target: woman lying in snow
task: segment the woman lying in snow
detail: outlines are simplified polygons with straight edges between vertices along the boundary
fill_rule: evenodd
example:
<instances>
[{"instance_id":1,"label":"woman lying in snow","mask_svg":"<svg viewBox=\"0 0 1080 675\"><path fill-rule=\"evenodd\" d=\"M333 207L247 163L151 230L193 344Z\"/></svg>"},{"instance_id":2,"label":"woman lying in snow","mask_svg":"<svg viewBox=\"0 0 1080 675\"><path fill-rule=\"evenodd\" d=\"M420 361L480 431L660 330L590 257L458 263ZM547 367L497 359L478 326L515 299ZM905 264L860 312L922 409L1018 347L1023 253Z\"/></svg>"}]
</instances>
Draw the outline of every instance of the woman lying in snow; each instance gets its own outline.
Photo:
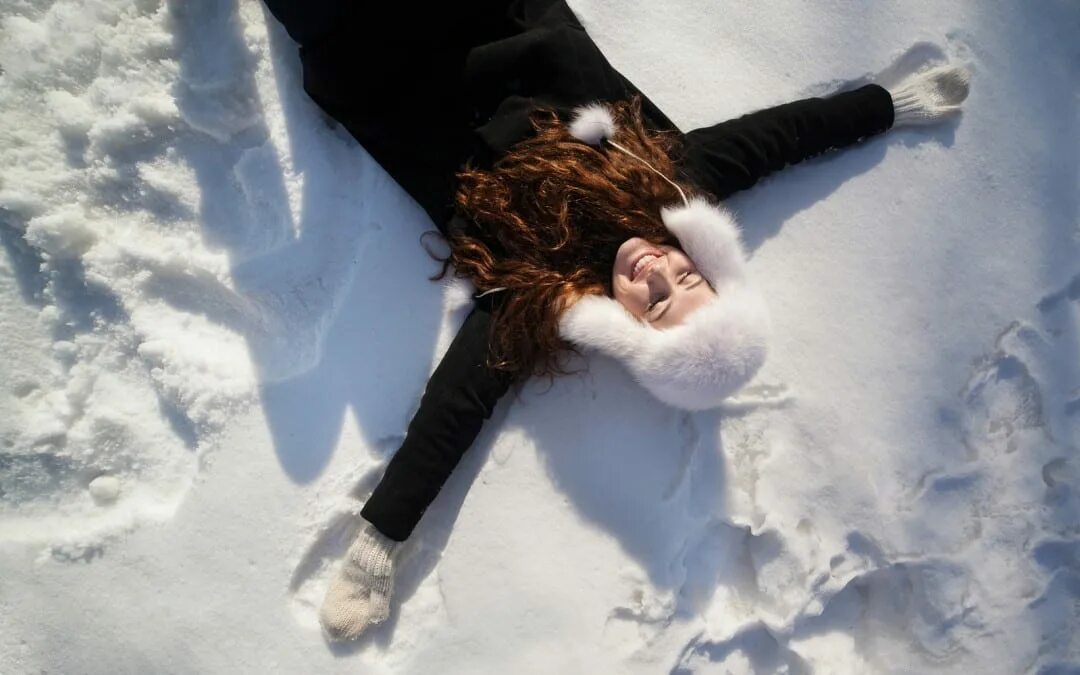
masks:
<instances>
[{"instance_id":1,"label":"woman lying in snow","mask_svg":"<svg viewBox=\"0 0 1080 675\"><path fill-rule=\"evenodd\" d=\"M825 98L801 100L684 133L606 61L563 0L523 0L433 4L419 12L403 3L374 7L352 2L265 0L301 47L305 91L328 113L339 121L429 214L450 245L449 266L476 286L474 307L430 379L404 441L361 513L366 521L327 594L319 617L331 639L350 639L388 616L396 559L401 547L511 383L534 374L556 374L570 345L601 351L623 362L637 381L666 404L694 411L717 406L752 377L765 359L769 315L744 276L745 258L734 221L716 203L776 170L900 125L933 122L956 111L968 92L968 73L960 67L941 67L909 77L890 91L873 84Z\"/></svg>"}]
</instances>

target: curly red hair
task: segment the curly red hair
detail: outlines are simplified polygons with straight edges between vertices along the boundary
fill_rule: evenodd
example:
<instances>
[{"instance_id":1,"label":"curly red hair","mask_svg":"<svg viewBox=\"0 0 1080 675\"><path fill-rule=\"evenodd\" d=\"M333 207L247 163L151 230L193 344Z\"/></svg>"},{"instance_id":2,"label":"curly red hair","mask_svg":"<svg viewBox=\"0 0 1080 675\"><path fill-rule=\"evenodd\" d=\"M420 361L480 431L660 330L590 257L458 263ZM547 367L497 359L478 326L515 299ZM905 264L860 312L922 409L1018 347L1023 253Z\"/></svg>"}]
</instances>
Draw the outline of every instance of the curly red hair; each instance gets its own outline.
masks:
<instances>
[{"instance_id":1,"label":"curly red hair","mask_svg":"<svg viewBox=\"0 0 1080 675\"><path fill-rule=\"evenodd\" d=\"M611 272L617 248L630 237L677 245L660 218L660 207L681 201L677 190L640 161L610 147L595 147L573 137L554 111L541 109L532 114L535 135L515 145L489 171L467 166L459 174L455 205L470 222L469 231L449 234L450 253L439 277L452 265L456 276L469 278L479 291L507 288L494 316L489 365L516 375L565 373L559 357L572 347L559 337L558 322L563 311L585 294L611 294ZM648 130L642 118L639 98L608 104L616 123L615 141L644 159L670 179L677 181L674 156L681 150L676 133ZM689 196L693 187L679 183Z\"/></svg>"}]
</instances>

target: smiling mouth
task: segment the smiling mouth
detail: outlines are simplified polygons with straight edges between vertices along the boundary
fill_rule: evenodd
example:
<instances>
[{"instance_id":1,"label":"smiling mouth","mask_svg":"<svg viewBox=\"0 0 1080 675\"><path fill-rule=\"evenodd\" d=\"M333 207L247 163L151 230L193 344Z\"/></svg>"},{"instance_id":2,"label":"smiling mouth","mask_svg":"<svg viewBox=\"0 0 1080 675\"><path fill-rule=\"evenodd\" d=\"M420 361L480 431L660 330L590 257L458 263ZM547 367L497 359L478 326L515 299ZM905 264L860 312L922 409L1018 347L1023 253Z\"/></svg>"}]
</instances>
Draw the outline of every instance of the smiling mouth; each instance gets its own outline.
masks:
<instances>
[{"instance_id":1,"label":"smiling mouth","mask_svg":"<svg viewBox=\"0 0 1080 675\"><path fill-rule=\"evenodd\" d=\"M664 254L656 250L648 250L641 253L634 261L631 270L630 278L633 283L639 276L657 262Z\"/></svg>"}]
</instances>

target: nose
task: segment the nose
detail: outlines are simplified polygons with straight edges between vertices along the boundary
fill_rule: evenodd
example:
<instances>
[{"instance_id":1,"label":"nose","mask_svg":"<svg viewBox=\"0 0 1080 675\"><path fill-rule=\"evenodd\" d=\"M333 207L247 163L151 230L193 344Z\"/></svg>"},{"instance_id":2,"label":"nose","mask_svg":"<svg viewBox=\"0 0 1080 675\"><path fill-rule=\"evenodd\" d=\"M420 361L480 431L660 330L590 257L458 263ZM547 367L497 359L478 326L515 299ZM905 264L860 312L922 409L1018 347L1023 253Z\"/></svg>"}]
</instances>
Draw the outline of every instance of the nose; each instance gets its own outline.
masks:
<instances>
[{"instance_id":1,"label":"nose","mask_svg":"<svg viewBox=\"0 0 1080 675\"><path fill-rule=\"evenodd\" d=\"M649 269L646 276L646 280L650 282L656 279L666 279L669 275L668 259L665 254L655 261Z\"/></svg>"},{"instance_id":2,"label":"nose","mask_svg":"<svg viewBox=\"0 0 1080 675\"><path fill-rule=\"evenodd\" d=\"M667 257L666 255L656 261L647 272L645 281L649 287L663 291L673 286Z\"/></svg>"}]
</instances>

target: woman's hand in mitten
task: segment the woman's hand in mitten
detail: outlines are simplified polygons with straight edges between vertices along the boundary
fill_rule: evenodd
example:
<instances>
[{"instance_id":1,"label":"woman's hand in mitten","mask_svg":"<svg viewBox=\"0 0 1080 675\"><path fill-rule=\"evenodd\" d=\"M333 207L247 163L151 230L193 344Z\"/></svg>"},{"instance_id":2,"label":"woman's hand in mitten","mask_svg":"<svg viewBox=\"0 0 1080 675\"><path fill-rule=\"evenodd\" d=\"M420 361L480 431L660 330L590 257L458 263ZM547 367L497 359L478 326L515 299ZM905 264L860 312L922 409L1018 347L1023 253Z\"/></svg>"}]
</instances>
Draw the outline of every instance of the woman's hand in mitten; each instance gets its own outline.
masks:
<instances>
[{"instance_id":1,"label":"woman's hand in mitten","mask_svg":"<svg viewBox=\"0 0 1080 675\"><path fill-rule=\"evenodd\" d=\"M927 124L934 123L959 111L960 105L968 95L970 87L970 72L963 66L945 65L911 75L890 88L895 113L894 126Z\"/></svg>"},{"instance_id":2,"label":"woman's hand in mitten","mask_svg":"<svg viewBox=\"0 0 1080 675\"><path fill-rule=\"evenodd\" d=\"M320 621L327 635L333 640L349 640L358 637L368 626L382 622L389 616L389 603L392 591L396 556L401 543L390 539L366 522L355 540L348 550L337 575L331 583L320 610Z\"/></svg>"}]
</instances>

